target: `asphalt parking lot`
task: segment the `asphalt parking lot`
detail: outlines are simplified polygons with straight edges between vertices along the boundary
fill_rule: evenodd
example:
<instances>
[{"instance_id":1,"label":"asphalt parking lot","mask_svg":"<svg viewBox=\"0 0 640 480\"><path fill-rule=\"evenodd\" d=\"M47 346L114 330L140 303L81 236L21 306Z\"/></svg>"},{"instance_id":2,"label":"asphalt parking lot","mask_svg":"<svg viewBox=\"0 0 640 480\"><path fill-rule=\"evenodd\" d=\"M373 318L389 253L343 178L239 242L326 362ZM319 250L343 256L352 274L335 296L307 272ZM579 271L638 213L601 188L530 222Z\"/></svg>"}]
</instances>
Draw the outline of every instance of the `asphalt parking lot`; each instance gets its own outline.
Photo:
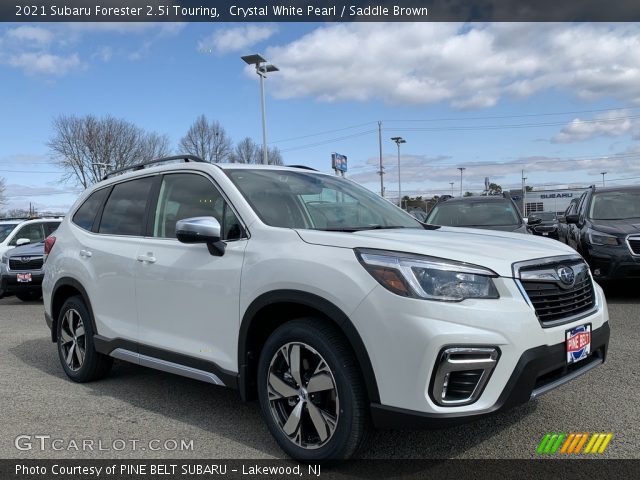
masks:
<instances>
[{"instance_id":1,"label":"asphalt parking lot","mask_svg":"<svg viewBox=\"0 0 640 480\"><path fill-rule=\"evenodd\" d=\"M69 382L60 367L55 346L49 339L41 302L24 303L14 297L0 299L0 425L0 458L226 458L249 459L283 457L260 417L257 403L241 404L235 392L184 378L116 361L110 377L102 381L82 385ZM640 458L640 403L638 399L640 387L640 285L628 285L623 289L618 286L607 288L612 335L608 360L605 365L533 402L481 421L445 430L429 431L385 431L376 433L363 456L369 458L536 458L535 448L545 433L552 432L612 432L614 436L604 455L610 458ZM47 435L64 440L54 451L49 440L44 451L34 439L30 450L17 450L14 440L20 435ZM84 439L103 440L102 450L77 451L69 439L80 442ZM173 440L191 442L194 448L186 451L174 448ZM161 448L168 439L167 449L153 450L149 447Z\"/></svg>"}]
</instances>

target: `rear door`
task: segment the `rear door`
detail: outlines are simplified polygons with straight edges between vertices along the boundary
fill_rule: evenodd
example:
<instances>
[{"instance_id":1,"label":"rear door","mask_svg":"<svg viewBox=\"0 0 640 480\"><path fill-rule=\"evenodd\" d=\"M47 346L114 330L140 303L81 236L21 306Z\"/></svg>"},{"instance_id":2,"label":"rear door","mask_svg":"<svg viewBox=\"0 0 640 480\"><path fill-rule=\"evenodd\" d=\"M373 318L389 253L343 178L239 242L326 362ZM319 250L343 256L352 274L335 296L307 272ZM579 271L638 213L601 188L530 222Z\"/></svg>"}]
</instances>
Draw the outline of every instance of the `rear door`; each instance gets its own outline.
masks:
<instances>
[{"instance_id":1,"label":"rear door","mask_svg":"<svg viewBox=\"0 0 640 480\"><path fill-rule=\"evenodd\" d=\"M83 266L82 270L87 277L81 282L87 291L93 308L98 334L109 339L117 338L135 341L137 334L137 311L135 297L135 272L137 264L136 257L143 238L147 206L155 176L148 176L123 182L106 189L102 195L107 197L103 209L96 218L84 218L78 215L82 210L82 206L74 216L73 223L91 231L84 230L77 234L74 256Z\"/></svg>"},{"instance_id":2,"label":"rear door","mask_svg":"<svg viewBox=\"0 0 640 480\"><path fill-rule=\"evenodd\" d=\"M227 370L237 371L237 342L239 327L239 299L241 272L247 240L246 232L229 203L209 177L198 173L168 173L163 176L156 204L149 216L148 237L142 242L138 251L137 294L140 352L161 357L169 351L173 354L170 358L187 365L194 359L205 360ZM221 235L226 244L226 250L223 256L211 256L205 244L182 244L175 237L176 221L199 216L214 216L221 225Z\"/></svg>"}]
</instances>

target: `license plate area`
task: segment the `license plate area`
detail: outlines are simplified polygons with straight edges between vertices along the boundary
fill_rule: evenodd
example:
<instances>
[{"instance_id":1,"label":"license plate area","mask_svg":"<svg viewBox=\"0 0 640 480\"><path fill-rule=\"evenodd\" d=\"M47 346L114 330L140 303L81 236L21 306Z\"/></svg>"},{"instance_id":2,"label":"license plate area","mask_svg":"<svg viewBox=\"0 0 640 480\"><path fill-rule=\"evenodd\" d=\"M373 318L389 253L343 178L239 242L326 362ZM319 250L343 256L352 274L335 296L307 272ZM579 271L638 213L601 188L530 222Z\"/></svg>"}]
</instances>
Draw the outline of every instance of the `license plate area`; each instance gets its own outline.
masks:
<instances>
[{"instance_id":1,"label":"license plate area","mask_svg":"<svg viewBox=\"0 0 640 480\"><path fill-rule=\"evenodd\" d=\"M566 355L567 364L572 364L581 361L588 357L591 352L591 324L585 324L566 331L565 335Z\"/></svg>"},{"instance_id":2,"label":"license plate area","mask_svg":"<svg viewBox=\"0 0 640 480\"><path fill-rule=\"evenodd\" d=\"M32 281L32 274L30 273L18 273L17 276L17 282L20 283L28 283Z\"/></svg>"}]
</instances>

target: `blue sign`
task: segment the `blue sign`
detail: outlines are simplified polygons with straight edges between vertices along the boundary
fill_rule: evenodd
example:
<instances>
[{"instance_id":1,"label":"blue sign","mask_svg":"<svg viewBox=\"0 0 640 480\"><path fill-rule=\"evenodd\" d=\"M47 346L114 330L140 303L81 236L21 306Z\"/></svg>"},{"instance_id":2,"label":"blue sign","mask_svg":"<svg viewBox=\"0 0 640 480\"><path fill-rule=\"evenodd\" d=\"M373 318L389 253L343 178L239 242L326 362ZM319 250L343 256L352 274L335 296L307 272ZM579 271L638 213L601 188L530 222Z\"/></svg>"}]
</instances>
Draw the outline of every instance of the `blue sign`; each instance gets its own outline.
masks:
<instances>
[{"instance_id":1,"label":"blue sign","mask_svg":"<svg viewBox=\"0 0 640 480\"><path fill-rule=\"evenodd\" d=\"M332 167L333 169L338 171L345 172L347 171L347 156L336 153L332 153Z\"/></svg>"}]
</instances>

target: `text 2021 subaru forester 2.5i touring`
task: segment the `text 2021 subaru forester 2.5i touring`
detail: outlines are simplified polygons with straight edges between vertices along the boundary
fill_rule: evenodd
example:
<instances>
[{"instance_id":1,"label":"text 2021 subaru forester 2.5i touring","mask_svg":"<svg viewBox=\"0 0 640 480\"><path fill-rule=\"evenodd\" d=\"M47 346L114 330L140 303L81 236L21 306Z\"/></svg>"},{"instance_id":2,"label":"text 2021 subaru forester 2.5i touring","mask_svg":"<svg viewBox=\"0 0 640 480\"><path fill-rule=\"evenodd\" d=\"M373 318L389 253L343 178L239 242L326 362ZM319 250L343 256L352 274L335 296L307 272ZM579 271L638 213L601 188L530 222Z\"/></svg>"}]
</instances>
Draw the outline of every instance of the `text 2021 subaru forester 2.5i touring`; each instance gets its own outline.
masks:
<instances>
[{"instance_id":1,"label":"text 2021 subaru forester 2.5i touring","mask_svg":"<svg viewBox=\"0 0 640 480\"><path fill-rule=\"evenodd\" d=\"M394 205L348 180L298 167L209 164L187 157L185 162L153 161L129 173L117 172L84 193L47 243L43 293L47 320L65 373L74 381L85 382L105 376L115 358L237 389L242 399L258 398L266 424L281 447L292 457L307 461L350 457L361 445L371 427L446 425L476 418L532 399L600 365L605 359L609 337L608 314L602 290L592 279L584 260L569 247L537 237L494 231L424 226Z\"/></svg>"}]
</instances>

